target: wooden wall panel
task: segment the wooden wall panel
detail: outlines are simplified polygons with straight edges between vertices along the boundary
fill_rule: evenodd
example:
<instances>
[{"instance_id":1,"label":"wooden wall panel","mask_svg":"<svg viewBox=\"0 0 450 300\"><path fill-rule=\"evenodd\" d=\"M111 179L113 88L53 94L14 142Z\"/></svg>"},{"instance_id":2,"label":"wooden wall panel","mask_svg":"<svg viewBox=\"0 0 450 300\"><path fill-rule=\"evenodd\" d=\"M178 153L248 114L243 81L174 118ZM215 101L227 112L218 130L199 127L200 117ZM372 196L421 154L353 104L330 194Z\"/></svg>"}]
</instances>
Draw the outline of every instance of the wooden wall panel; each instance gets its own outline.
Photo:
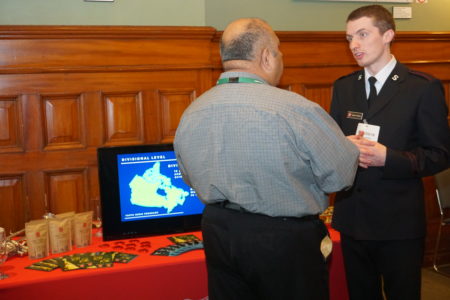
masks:
<instances>
[{"instance_id":1,"label":"wooden wall panel","mask_svg":"<svg viewBox=\"0 0 450 300\"><path fill-rule=\"evenodd\" d=\"M326 111L330 111L331 101L332 89L332 85L322 84L306 84L303 90L304 90L302 94L307 98L317 103L323 107Z\"/></svg>"},{"instance_id":2,"label":"wooden wall panel","mask_svg":"<svg viewBox=\"0 0 450 300\"><path fill-rule=\"evenodd\" d=\"M87 189L88 187L85 168L80 170L49 171L45 172L46 190L46 203L49 211L56 214L72 211L77 212L82 212L88 210L88 198Z\"/></svg>"},{"instance_id":3,"label":"wooden wall panel","mask_svg":"<svg viewBox=\"0 0 450 300\"><path fill-rule=\"evenodd\" d=\"M85 131L83 110L80 95L59 95L57 96L43 96L42 99L43 132L44 142L44 150L50 150L78 148L85 148Z\"/></svg>"},{"instance_id":4,"label":"wooden wall panel","mask_svg":"<svg viewBox=\"0 0 450 300\"><path fill-rule=\"evenodd\" d=\"M181 117L184 111L195 98L195 90L189 89L185 90L179 89L173 89L171 90L159 90L159 96L161 104L162 138L162 142L167 143L172 142Z\"/></svg>"},{"instance_id":5,"label":"wooden wall panel","mask_svg":"<svg viewBox=\"0 0 450 300\"><path fill-rule=\"evenodd\" d=\"M104 126L106 130L106 138L105 145L134 144L141 144L144 142L143 113L143 109L141 93L136 92L134 93L125 93L105 94L103 97L105 122Z\"/></svg>"},{"instance_id":6,"label":"wooden wall panel","mask_svg":"<svg viewBox=\"0 0 450 300\"><path fill-rule=\"evenodd\" d=\"M48 210L57 213L68 211L98 210L99 200L96 153L98 147L122 145L172 142L181 115L192 101L215 84L221 70L218 44L221 33L210 27L86 26L0 26L0 152L0 225L17 230L27 220L39 218ZM343 32L279 32L285 68L279 87L301 94L329 110L333 82L339 77L359 69L351 55ZM397 59L415 69L430 73L443 81L448 105L450 102L450 33L409 32L398 33L392 47ZM430 255L435 238L438 215L432 178L425 178L428 228L426 263L430 262ZM450 258L450 241L443 246L442 253Z\"/></svg>"},{"instance_id":7,"label":"wooden wall panel","mask_svg":"<svg viewBox=\"0 0 450 300\"><path fill-rule=\"evenodd\" d=\"M0 153L11 152L19 152L23 151L23 124L22 119L21 104L19 99L15 98L4 97L0 97Z\"/></svg>"},{"instance_id":8,"label":"wooden wall panel","mask_svg":"<svg viewBox=\"0 0 450 300\"><path fill-rule=\"evenodd\" d=\"M8 175L4 176L0 175L0 226L5 228L7 235L11 232L14 232L22 229L24 223L27 219L26 205L24 188L25 184L23 174L16 174L12 175Z\"/></svg>"},{"instance_id":9,"label":"wooden wall panel","mask_svg":"<svg viewBox=\"0 0 450 300\"><path fill-rule=\"evenodd\" d=\"M443 84L446 96L446 101L447 107L449 107L450 109L450 80L443 80L442 82ZM450 112L449 115L450 116ZM449 118L450 121L450 117Z\"/></svg>"}]
</instances>

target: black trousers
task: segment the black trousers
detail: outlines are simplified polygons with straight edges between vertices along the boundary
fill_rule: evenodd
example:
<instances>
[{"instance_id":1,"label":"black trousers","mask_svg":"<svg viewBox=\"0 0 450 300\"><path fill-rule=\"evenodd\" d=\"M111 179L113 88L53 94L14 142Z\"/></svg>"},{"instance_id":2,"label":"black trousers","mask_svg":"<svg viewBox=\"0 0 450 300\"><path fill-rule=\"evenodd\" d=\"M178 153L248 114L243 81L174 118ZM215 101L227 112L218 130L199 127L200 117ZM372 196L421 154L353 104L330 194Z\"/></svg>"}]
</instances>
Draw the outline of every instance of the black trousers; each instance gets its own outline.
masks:
<instances>
[{"instance_id":1,"label":"black trousers","mask_svg":"<svg viewBox=\"0 0 450 300\"><path fill-rule=\"evenodd\" d=\"M423 259L424 249L424 238L414 239L383 241L366 241L356 240L344 234L341 234L341 240L349 294L351 300L383 300L383 289L387 300L419 300L421 293L421 267Z\"/></svg>"},{"instance_id":2,"label":"black trousers","mask_svg":"<svg viewBox=\"0 0 450 300\"><path fill-rule=\"evenodd\" d=\"M328 233L327 229L319 218L300 219L290 218L275 218L262 215L248 213L212 205L207 205L203 213L202 228L208 275L209 300L261 300L266 299L277 300L281 299L324 300L329 299L328 276L327 264L320 250L321 241Z\"/></svg>"}]
</instances>

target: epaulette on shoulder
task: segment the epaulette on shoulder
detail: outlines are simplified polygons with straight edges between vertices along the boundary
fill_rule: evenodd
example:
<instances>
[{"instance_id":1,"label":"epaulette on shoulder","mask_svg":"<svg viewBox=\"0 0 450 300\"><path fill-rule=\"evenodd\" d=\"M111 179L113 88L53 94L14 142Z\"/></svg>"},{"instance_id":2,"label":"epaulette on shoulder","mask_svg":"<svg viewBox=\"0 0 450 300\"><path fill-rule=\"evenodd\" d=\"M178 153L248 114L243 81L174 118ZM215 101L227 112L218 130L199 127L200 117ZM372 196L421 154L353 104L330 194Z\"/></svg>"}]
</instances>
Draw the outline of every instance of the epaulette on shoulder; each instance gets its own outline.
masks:
<instances>
[{"instance_id":1,"label":"epaulette on shoulder","mask_svg":"<svg viewBox=\"0 0 450 300\"><path fill-rule=\"evenodd\" d=\"M410 68L409 72L410 74L426 79L428 81L433 81L435 78L429 74L415 70L411 70Z\"/></svg>"},{"instance_id":2,"label":"epaulette on shoulder","mask_svg":"<svg viewBox=\"0 0 450 300\"><path fill-rule=\"evenodd\" d=\"M362 71L360 70L356 70L358 71L355 71L351 73L345 75L338 78L337 80L340 80L348 77L355 76Z\"/></svg>"}]
</instances>

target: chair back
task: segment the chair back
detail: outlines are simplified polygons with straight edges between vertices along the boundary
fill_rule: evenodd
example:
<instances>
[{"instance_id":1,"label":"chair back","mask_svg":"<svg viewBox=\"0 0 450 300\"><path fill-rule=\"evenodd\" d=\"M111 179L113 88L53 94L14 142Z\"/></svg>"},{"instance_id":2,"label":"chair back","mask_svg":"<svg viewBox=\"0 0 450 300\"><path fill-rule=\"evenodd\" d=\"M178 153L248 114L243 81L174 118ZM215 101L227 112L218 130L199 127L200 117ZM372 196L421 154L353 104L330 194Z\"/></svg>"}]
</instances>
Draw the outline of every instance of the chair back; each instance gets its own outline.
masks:
<instances>
[{"instance_id":1,"label":"chair back","mask_svg":"<svg viewBox=\"0 0 450 300\"><path fill-rule=\"evenodd\" d=\"M434 175L435 182L436 186L436 190L438 201L441 211L441 213L443 209L450 208L450 168Z\"/></svg>"}]
</instances>

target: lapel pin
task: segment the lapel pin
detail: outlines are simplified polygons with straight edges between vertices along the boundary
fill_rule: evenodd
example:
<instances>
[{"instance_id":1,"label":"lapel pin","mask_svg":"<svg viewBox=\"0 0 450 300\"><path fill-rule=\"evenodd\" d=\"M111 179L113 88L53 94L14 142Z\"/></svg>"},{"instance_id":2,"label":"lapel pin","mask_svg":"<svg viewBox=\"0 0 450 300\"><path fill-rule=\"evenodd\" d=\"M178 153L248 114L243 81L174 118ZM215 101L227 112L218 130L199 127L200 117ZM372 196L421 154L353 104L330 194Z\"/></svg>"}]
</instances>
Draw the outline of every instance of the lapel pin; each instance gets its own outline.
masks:
<instances>
[{"instance_id":1,"label":"lapel pin","mask_svg":"<svg viewBox=\"0 0 450 300\"><path fill-rule=\"evenodd\" d=\"M396 81L399 77L398 75L394 75L392 78L392 80Z\"/></svg>"},{"instance_id":2,"label":"lapel pin","mask_svg":"<svg viewBox=\"0 0 450 300\"><path fill-rule=\"evenodd\" d=\"M361 80L362 78L362 74L360 74L358 78L358 80Z\"/></svg>"}]
</instances>

